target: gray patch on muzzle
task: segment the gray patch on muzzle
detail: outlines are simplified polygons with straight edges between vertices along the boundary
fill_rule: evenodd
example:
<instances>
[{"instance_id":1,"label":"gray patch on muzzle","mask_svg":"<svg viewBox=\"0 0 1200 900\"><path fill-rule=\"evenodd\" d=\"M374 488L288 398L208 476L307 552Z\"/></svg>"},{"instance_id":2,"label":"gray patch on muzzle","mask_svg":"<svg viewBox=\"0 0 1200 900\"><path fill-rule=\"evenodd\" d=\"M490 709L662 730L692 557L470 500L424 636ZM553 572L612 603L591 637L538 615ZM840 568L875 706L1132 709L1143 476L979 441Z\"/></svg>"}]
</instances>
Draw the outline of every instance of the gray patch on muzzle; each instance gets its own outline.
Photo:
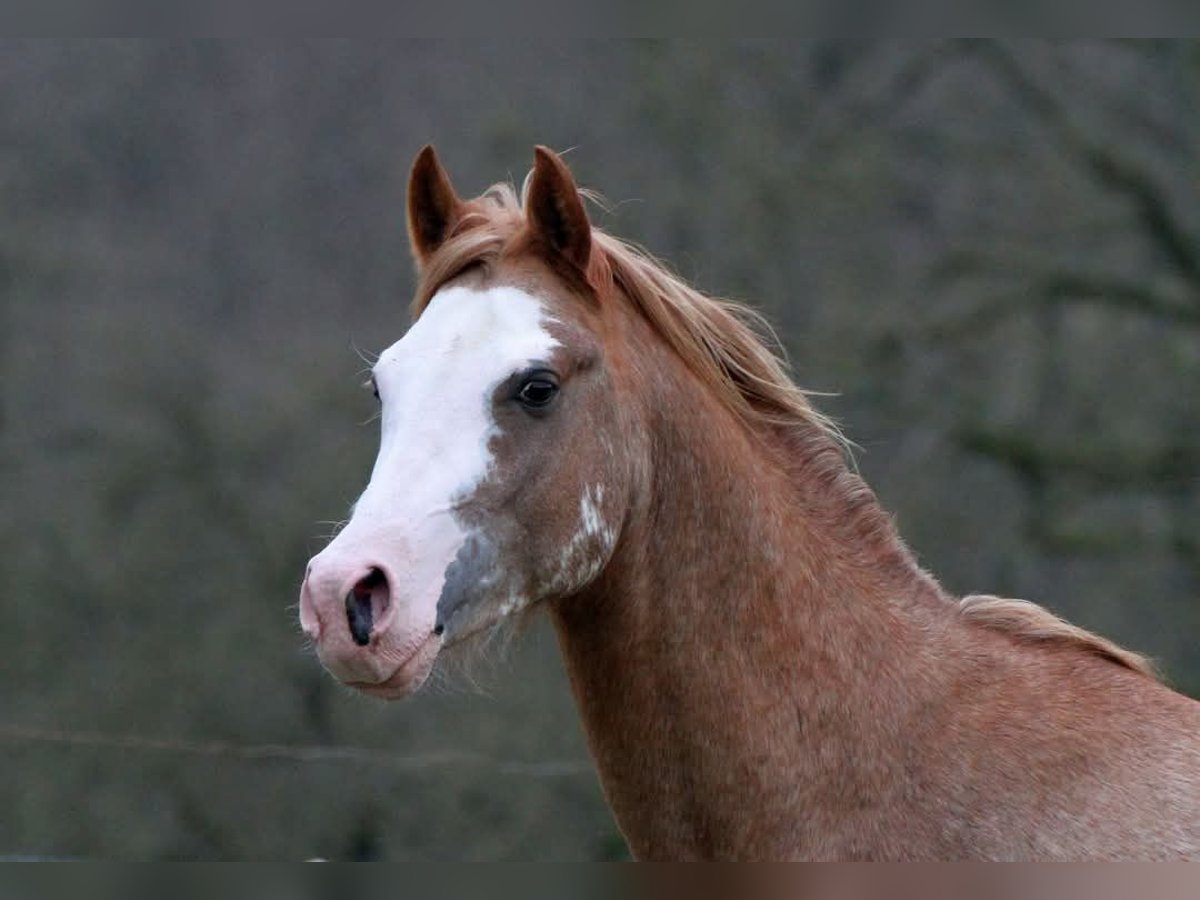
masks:
<instances>
[{"instance_id":1,"label":"gray patch on muzzle","mask_svg":"<svg viewBox=\"0 0 1200 900\"><path fill-rule=\"evenodd\" d=\"M495 545L482 534L474 533L469 536L445 571L444 583L437 605L436 626L445 643L449 643L469 629L473 619L483 611L479 609L480 601L489 594L496 581L498 569L498 553Z\"/></svg>"}]
</instances>

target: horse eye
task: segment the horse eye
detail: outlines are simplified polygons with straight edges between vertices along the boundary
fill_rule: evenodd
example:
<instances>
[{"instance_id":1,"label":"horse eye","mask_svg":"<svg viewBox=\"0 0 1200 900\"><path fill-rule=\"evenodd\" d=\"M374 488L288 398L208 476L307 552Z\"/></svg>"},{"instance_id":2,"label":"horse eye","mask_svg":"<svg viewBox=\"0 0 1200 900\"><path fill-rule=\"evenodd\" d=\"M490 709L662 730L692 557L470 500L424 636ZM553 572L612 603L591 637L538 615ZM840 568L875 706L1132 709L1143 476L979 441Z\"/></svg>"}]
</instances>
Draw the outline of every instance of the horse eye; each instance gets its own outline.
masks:
<instances>
[{"instance_id":1,"label":"horse eye","mask_svg":"<svg viewBox=\"0 0 1200 900\"><path fill-rule=\"evenodd\" d=\"M557 394L559 388L557 384L544 375L540 375L531 378L522 385L517 395L517 399L528 409L542 409L548 406Z\"/></svg>"},{"instance_id":2,"label":"horse eye","mask_svg":"<svg viewBox=\"0 0 1200 900\"><path fill-rule=\"evenodd\" d=\"M363 383L364 388L368 387L370 388L375 399L379 402L380 396L375 378L373 376Z\"/></svg>"}]
</instances>

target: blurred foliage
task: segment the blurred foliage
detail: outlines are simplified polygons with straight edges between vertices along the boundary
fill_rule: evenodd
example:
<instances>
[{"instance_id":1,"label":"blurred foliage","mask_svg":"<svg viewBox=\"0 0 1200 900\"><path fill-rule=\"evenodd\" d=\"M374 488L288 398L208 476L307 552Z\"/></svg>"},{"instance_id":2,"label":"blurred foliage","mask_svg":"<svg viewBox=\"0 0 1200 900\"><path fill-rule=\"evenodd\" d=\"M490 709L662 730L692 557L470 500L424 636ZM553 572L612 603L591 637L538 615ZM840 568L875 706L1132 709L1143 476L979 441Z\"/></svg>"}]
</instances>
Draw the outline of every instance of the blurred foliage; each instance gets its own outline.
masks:
<instances>
[{"instance_id":1,"label":"blurred foliage","mask_svg":"<svg viewBox=\"0 0 1200 900\"><path fill-rule=\"evenodd\" d=\"M1200 209L1195 175L1200 138L1200 50L1194 41L987 42L607 43L532 46L326 41L299 42L6 41L0 60L0 574L6 589L0 724L186 741L363 747L417 762L393 768L353 756L304 760L59 744L0 737L0 852L115 858L611 858L624 852L591 772L537 764L587 758L552 638L535 628L479 691L454 684L402 705L380 706L349 695L324 675L300 642L292 608L303 566L365 483L375 445L356 351L379 351L403 333L411 273L402 225L406 165L422 143L435 142L464 194L524 173L534 142L567 149L578 177L614 202L599 224L644 243L706 289L752 301L778 323L802 385L840 393L824 402L863 449L859 464L928 566L955 592L985 590L1030 598L1160 659L1176 684L1200 689Z\"/></svg>"}]
</instances>

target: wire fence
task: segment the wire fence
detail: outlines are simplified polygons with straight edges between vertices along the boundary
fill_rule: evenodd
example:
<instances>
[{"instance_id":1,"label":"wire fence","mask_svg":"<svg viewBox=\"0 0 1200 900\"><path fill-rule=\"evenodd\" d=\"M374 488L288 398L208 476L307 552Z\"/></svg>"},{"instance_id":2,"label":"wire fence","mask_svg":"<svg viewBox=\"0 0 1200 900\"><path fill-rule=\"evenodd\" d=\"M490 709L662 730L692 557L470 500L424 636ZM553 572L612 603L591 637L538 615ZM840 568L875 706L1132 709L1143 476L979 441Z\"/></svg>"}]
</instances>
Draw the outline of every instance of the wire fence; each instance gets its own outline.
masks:
<instances>
[{"instance_id":1,"label":"wire fence","mask_svg":"<svg viewBox=\"0 0 1200 900\"><path fill-rule=\"evenodd\" d=\"M192 740L8 725L0 727L0 744L17 745L39 745L199 757L312 764L350 762L402 772L416 772L439 768L473 768L486 769L496 774L535 778L558 778L591 775L594 770L591 761L573 759L530 761L500 759L462 751L441 751L402 756L374 749L343 745L245 744L227 740Z\"/></svg>"}]
</instances>

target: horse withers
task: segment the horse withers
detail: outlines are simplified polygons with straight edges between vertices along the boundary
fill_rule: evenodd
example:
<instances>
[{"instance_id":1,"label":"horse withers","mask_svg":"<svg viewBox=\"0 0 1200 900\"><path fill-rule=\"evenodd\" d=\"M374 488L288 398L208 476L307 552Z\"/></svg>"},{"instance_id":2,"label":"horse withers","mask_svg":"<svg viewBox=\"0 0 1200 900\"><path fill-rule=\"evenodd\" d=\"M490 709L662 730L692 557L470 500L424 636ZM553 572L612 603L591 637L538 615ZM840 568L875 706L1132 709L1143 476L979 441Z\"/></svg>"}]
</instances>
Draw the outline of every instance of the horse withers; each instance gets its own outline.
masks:
<instances>
[{"instance_id":1,"label":"horse withers","mask_svg":"<svg viewBox=\"0 0 1200 900\"><path fill-rule=\"evenodd\" d=\"M840 435L792 382L748 309L698 293L647 255L591 226L572 175L559 157L540 147L522 196L502 185L473 200L460 199L430 147L417 157L409 183L408 226L419 275L412 329L379 356L370 378L381 404L381 443L371 479L345 527L309 564L301 594L300 621L331 674L368 694L397 699L420 688L444 650L537 607L551 615L607 797L634 854L643 859L1175 859L1200 857L1200 704L1165 688L1142 659L1027 602L986 597L951 598L914 560L870 490L848 465Z\"/></svg>"}]
</instances>

